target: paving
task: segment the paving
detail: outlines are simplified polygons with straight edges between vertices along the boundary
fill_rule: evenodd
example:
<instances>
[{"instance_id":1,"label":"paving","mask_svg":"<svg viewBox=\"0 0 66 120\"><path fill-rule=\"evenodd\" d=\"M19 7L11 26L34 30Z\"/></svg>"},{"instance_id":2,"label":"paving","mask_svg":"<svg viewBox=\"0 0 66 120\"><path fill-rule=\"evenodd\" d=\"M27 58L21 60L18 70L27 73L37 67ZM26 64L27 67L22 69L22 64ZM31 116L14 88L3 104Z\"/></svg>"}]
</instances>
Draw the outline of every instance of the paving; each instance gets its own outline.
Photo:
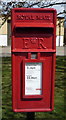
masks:
<instances>
[{"instance_id":1,"label":"paving","mask_svg":"<svg viewBox=\"0 0 66 120\"><path fill-rule=\"evenodd\" d=\"M66 56L66 46L64 47L56 47L56 56Z\"/></svg>"},{"instance_id":2,"label":"paving","mask_svg":"<svg viewBox=\"0 0 66 120\"><path fill-rule=\"evenodd\" d=\"M0 57L11 57L11 46L7 46L5 47L0 47Z\"/></svg>"},{"instance_id":3,"label":"paving","mask_svg":"<svg viewBox=\"0 0 66 120\"><path fill-rule=\"evenodd\" d=\"M11 46L7 46L5 47L0 47L0 57L11 57ZM56 56L66 56L66 46L64 47L56 47Z\"/></svg>"}]
</instances>

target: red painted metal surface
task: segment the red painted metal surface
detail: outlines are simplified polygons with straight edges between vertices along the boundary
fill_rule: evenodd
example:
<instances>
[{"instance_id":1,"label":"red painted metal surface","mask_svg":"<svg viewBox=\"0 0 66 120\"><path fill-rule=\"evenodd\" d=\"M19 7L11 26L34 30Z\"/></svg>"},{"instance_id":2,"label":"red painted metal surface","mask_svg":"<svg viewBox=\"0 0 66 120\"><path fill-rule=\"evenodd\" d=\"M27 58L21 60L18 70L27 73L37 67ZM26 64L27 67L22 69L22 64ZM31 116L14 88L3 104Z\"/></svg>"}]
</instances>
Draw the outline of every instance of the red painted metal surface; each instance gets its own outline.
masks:
<instances>
[{"instance_id":1,"label":"red painted metal surface","mask_svg":"<svg viewBox=\"0 0 66 120\"><path fill-rule=\"evenodd\" d=\"M54 108L54 82L55 68L56 50L56 10L52 9L34 8L15 8L13 9L12 10L12 44L11 48L12 54L12 99L13 111L16 112L37 112L52 111ZM36 63L42 63L42 95L25 95L25 64L28 63ZM31 59L32 54L36 54L36 58ZM37 88L37 90L41 90L41 89Z\"/></svg>"}]
</instances>

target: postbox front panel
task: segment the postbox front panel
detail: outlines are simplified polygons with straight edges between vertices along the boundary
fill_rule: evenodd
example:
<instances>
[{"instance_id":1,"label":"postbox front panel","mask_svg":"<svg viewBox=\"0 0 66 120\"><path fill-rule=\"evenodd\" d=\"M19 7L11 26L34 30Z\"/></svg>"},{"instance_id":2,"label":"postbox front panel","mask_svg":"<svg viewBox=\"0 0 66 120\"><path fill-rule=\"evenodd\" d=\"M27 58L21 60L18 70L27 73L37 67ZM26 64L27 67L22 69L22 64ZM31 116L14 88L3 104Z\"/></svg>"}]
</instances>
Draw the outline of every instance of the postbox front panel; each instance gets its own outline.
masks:
<instances>
[{"instance_id":1,"label":"postbox front panel","mask_svg":"<svg viewBox=\"0 0 66 120\"><path fill-rule=\"evenodd\" d=\"M29 28L17 28L16 27L15 32L14 47L17 49L24 49L22 50L27 49L52 49L53 47L53 29L51 28L50 27L48 31L48 28L31 28L27 27Z\"/></svg>"},{"instance_id":2,"label":"postbox front panel","mask_svg":"<svg viewBox=\"0 0 66 120\"><path fill-rule=\"evenodd\" d=\"M12 84L13 106L13 110L16 112L29 112L48 111L52 111L54 106L54 83L55 65L55 57L56 47L55 43L56 31L56 11L53 9L34 9L20 8L18 9L13 9L12 12L12 54Z\"/></svg>"}]
</instances>

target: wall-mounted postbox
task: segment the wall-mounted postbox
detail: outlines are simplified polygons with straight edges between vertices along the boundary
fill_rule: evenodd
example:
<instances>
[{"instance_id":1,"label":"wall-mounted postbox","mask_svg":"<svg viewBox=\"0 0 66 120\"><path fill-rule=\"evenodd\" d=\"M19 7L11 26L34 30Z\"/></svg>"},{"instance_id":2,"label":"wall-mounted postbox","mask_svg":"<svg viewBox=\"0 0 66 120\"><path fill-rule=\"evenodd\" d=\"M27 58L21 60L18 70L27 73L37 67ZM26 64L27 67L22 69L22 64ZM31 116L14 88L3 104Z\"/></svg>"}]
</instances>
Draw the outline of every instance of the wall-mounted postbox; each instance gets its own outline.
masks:
<instances>
[{"instance_id":1,"label":"wall-mounted postbox","mask_svg":"<svg viewBox=\"0 0 66 120\"><path fill-rule=\"evenodd\" d=\"M55 65L56 47L56 12L54 9L32 8L17 8L12 9L12 49L11 47L12 55L12 84L13 106L13 110L16 112L33 112L52 111L54 106L54 83Z\"/></svg>"}]
</instances>

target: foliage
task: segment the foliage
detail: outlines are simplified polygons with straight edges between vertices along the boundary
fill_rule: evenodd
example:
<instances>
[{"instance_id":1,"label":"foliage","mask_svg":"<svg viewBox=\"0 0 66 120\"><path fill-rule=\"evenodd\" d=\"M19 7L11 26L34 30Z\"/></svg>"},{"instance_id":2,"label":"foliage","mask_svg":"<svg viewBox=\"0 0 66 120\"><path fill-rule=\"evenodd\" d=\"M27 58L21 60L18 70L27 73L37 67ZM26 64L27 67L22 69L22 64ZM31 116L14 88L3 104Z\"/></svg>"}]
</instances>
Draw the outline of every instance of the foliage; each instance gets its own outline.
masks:
<instances>
[{"instance_id":1,"label":"foliage","mask_svg":"<svg viewBox=\"0 0 66 120\"><path fill-rule=\"evenodd\" d=\"M57 120L59 119L60 120L64 120L66 115L65 112L66 106L65 108L66 103L64 103L64 97L65 99L64 92L65 84L66 74L64 74L64 70L66 70L66 61L65 63L66 56L60 57L58 56L56 59L56 73L55 88L55 107L53 112L36 112L35 115L36 120L40 119L41 120L43 119L44 120L44 119L49 120L47 119L54 120L56 119ZM11 58L3 57L2 66L2 113L3 111L2 116L2 120L25 120L26 116L26 113L14 113L12 110L12 91L11 76Z\"/></svg>"},{"instance_id":2,"label":"foliage","mask_svg":"<svg viewBox=\"0 0 66 120\"><path fill-rule=\"evenodd\" d=\"M66 1L59 2L58 0L53 0L49 1L45 0L47 1L43 0L33 0L35 1L31 0L24 0L20 1L16 0L18 1L12 0L9 2L0 1L0 15L2 20L2 24L0 21L0 28L1 28L3 24L4 24L11 14L11 9L14 8L22 8L20 7L33 8L33 7L36 8L34 7L41 8L45 8L50 7L54 5L61 5L62 3L62 5L66 4ZM64 9L63 12L58 13L61 14L66 13L66 12Z\"/></svg>"}]
</instances>

